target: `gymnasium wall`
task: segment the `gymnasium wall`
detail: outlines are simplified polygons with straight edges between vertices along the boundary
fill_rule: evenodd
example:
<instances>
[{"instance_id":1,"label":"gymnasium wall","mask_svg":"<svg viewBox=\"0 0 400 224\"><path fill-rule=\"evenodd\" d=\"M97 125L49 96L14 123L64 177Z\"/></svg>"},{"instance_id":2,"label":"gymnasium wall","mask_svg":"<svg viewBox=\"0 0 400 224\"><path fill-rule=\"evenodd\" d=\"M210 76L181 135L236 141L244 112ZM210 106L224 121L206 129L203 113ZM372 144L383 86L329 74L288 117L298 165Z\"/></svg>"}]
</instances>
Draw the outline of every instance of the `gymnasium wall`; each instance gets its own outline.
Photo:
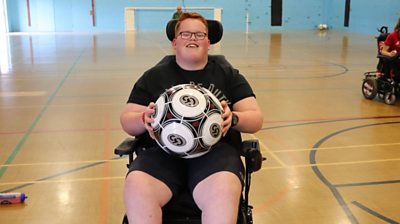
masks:
<instances>
[{"instance_id":1,"label":"gymnasium wall","mask_svg":"<svg viewBox=\"0 0 400 224\"><path fill-rule=\"evenodd\" d=\"M222 8L222 21L226 30L248 31L291 29L315 29L318 24L325 23L332 29L342 31L368 33L376 34L376 28L386 24L391 31L400 14L400 0L350 0L349 23L348 27L344 27L345 4L347 0L282 0L282 26L271 26L271 0L145 0L94 0L95 6L95 26L93 26L92 16L90 14L92 0L30 0L30 16L31 26L28 25L27 6L25 1L7 0L9 27L9 32L125 32L124 7L170 7L174 8L178 5L185 7L213 7ZM135 12L135 29L143 31L163 30L165 25L164 21L170 20L174 10L140 10ZM208 18L213 18L212 10L200 10L198 11Z\"/></svg>"}]
</instances>

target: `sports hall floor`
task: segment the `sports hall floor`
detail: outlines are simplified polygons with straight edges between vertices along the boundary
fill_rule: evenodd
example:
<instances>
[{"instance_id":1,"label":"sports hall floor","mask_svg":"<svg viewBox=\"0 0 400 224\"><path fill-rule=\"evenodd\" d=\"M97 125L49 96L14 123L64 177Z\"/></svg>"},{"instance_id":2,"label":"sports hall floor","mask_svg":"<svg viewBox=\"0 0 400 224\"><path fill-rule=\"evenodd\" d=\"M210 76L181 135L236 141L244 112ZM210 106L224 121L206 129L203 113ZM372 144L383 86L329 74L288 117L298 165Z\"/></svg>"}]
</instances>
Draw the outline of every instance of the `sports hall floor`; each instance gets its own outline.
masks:
<instances>
[{"instance_id":1,"label":"sports hall floor","mask_svg":"<svg viewBox=\"0 0 400 224\"><path fill-rule=\"evenodd\" d=\"M267 158L261 170L253 175L250 200L254 207L255 224L356 224L400 223L400 101L392 107L377 99L371 101L363 98L361 91L363 72L375 70L376 62L376 43L373 35L310 31L269 31L246 34L242 32L225 32L222 42L211 48L210 54L222 54L247 77L254 89L265 116L262 131L244 137L260 139L262 152ZM120 223L124 211L122 197L126 158L117 158L113 153L113 148L126 137L119 124L119 116L134 82L142 73L165 55L173 53L163 32L131 33L71 34L13 34L1 37L0 114L0 191L25 192L29 197L24 205L0 206L0 223L29 224L55 223L60 224L82 223L91 224Z\"/></svg>"}]
</instances>

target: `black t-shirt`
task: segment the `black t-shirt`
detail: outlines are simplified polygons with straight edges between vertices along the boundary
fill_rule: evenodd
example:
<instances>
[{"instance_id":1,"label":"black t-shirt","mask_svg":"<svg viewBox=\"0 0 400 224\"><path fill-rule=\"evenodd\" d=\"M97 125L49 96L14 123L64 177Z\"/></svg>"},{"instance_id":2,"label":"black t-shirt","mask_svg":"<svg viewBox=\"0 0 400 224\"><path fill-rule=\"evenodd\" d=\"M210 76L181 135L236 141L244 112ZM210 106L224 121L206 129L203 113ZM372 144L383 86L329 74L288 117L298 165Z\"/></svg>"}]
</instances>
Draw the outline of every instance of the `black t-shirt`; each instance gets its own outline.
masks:
<instances>
[{"instance_id":1,"label":"black t-shirt","mask_svg":"<svg viewBox=\"0 0 400 224\"><path fill-rule=\"evenodd\" d=\"M232 105L244 98L252 96L256 97L251 87L243 75L239 74L239 71L228 64L221 64L217 56L216 58L209 57L208 63L204 69L196 71L189 71L181 69L177 64L175 59L159 64L148 70L143 74L135 84L128 99L128 103L134 103L146 106L151 102L155 102L162 93L167 89L179 84L193 83L204 87L211 91L220 101L225 100L232 110ZM239 143L240 137L230 131L230 132L222 139L232 143L232 141ZM145 134L139 137L146 139L145 142L152 141L146 132Z\"/></svg>"},{"instance_id":2,"label":"black t-shirt","mask_svg":"<svg viewBox=\"0 0 400 224\"><path fill-rule=\"evenodd\" d=\"M151 102L155 102L162 93L167 89L179 84L191 83L205 87L209 90L221 101L226 100L231 107L233 104L242 99L251 96L255 96L247 80L235 69L228 65L224 65L211 58L204 69L195 71L187 71L180 68L174 60L155 66L144 73L135 84L127 102L130 103L134 103L146 106Z\"/></svg>"}]
</instances>

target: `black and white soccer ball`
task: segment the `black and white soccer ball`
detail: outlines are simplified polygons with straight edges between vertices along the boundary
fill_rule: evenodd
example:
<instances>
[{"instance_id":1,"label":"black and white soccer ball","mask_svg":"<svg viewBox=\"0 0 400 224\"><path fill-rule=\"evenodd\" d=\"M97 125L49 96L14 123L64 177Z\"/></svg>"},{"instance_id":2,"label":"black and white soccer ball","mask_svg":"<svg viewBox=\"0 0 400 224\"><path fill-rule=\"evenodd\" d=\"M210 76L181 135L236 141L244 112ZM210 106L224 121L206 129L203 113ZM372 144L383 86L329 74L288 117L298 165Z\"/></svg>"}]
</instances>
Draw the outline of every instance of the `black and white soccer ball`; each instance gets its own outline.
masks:
<instances>
[{"instance_id":1,"label":"black and white soccer ball","mask_svg":"<svg viewBox=\"0 0 400 224\"><path fill-rule=\"evenodd\" d=\"M220 140L222 133L222 116L223 110L219 101L210 91L203 87L192 84L182 84L173 87L165 91L156 101L155 113L153 114L154 122L151 124L154 130L156 141L161 148L168 153L183 158L194 158L205 154L211 150L212 146Z\"/></svg>"}]
</instances>

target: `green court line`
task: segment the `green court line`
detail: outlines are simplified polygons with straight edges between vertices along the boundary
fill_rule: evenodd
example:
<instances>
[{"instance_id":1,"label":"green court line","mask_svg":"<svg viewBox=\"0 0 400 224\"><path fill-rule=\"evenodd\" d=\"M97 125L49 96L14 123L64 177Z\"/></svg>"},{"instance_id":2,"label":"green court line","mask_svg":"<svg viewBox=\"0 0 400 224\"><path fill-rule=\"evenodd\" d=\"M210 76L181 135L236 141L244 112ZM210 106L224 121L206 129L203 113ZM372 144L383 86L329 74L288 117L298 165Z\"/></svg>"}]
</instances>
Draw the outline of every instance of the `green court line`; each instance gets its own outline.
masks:
<instances>
[{"instance_id":1,"label":"green court line","mask_svg":"<svg viewBox=\"0 0 400 224\"><path fill-rule=\"evenodd\" d=\"M64 84L67 79L70 75L76 66L78 62L81 58L85 49L83 49L80 53L80 54L68 70L66 74L59 84L56 89L51 95L41 111L40 112L36 117L31 125L20 141L19 141L6 161L3 165L7 165L11 164L29 137L36 126L43 116L46 111L47 111L48 107L52 102ZM3 176L6 171L8 167L9 166L3 166L0 170L0 178Z\"/></svg>"}]
</instances>

